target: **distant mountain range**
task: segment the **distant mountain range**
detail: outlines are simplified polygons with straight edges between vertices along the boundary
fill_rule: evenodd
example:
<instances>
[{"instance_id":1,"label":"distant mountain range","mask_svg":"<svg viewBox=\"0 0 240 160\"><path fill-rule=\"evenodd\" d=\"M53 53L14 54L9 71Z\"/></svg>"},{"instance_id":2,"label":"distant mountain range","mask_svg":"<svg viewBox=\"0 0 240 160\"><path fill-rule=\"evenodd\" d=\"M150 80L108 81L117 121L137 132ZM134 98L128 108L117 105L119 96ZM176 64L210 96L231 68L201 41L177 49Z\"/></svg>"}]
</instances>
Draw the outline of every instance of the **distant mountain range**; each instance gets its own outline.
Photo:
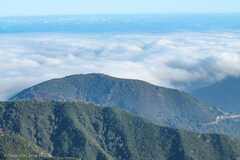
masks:
<instances>
[{"instance_id":1,"label":"distant mountain range","mask_svg":"<svg viewBox=\"0 0 240 160\"><path fill-rule=\"evenodd\" d=\"M240 141L236 139L231 139L227 137L214 134L199 134L155 125L148 121L116 108L103 108L88 104L77 102L42 102L30 101L26 102L10 102L0 103L0 124L4 131L0 137L0 157L11 160L10 154L17 159L35 159L31 156L35 155L39 159L68 159L99 160L199 160L203 159L210 160L237 160L240 155Z\"/></svg>"},{"instance_id":2,"label":"distant mountain range","mask_svg":"<svg viewBox=\"0 0 240 160\"><path fill-rule=\"evenodd\" d=\"M224 79L223 80L209 86L195 90L191 93L199 99L211 105L216 106L226 112L240 113L240 78L232 77L228 77Z\"/></svg>"},{"instance_id":3,"label":"distant mountain range","mask_svg":"<svg viewBox=\"0 0 240 160\"><path fill-rule=\"evenodd\" d=\"M183 31L190 32L197 31L195 32L208 31L237 31L240 26L239 18L239 14L158 14L146 15L88 15L49 16L37 16L33 17L29 16L23 17L0 17L0 33L68 33L125 33L165 33Z\"/></svg>"},{"instance_id":4,"label":"distant mountain range","mask_svg":"<svg viewBox=\"0 0 240 160\"><path fill-rule=\"evenodd\" d=\"M191 130L198 130L201 125L210 122L215 121L216 117L224 114L216 109L217 108L207 106L191 96L183 92L177 90L160 87L141 81L137 80L121 79L112 77L102 74L87 74L85 75L77 75L69 76L64 78L51 80L32 87L25 90L10 99L12 101L34 100L41 101L60 101L64 102L69 101L78 101L88 103L93 103L100 106L116 107L135 114L144 118L148 119L157 124L174 128L181 128Z\"/></svg>"}]
</instances>

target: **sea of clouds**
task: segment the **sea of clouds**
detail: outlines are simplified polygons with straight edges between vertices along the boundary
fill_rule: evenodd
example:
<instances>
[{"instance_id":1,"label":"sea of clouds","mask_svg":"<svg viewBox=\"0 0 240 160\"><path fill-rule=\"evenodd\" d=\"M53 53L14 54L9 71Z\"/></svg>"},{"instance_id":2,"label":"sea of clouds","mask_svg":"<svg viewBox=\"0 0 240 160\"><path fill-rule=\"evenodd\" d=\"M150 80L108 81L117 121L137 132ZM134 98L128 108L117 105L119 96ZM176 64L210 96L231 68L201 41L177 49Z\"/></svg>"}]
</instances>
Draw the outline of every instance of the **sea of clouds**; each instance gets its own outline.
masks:
<instances>
[{"instance_id":1,"label":"sea of clouds","mask_svg":"<svg viewBox=\"0 0 240 160\"><path fill-rule=\"evenodd\" d=\"M183 89L190 89L200 87L200 86L220 80L227 76L240 76L240 33L229 32L213 33L199 33L181 32L183 33L153 34L113 34L96 34L94 35L74 34L2 34L0 38L0 100L5 100L19 91L25 88L43 81L73 74L88 73L103 73L118 77L138 79L144 80L162 86Z\"/></svg>"}]
</instances>

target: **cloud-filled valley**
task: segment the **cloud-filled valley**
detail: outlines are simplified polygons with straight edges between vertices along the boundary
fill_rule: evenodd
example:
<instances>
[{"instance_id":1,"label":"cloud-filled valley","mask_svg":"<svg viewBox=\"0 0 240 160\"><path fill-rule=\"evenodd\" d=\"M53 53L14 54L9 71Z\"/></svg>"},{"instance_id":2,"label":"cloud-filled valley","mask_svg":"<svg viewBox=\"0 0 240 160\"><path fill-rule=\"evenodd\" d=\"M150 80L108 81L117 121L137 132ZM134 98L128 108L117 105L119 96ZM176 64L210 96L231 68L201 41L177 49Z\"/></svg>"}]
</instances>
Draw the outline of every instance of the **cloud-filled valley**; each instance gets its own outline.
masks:
<instances>
[{"instance_id":1,"label":"cloud-filled valley","mask_svg":"<svg viewBox=\"0 0 240 160\"><path fill-rule=\"evenodd\" d=\"M0 73L1 77L0 86L0 99L3 100L14 94L21 89L46 80L73 74L97 72L108 74L118 77L139 79L163 86L183 89L187 89L195 87L222 79L227 76L240 76L240 34L231 32L211 33L178 32L180 33L156 34L127 34L121 35L101 34L97 35L85 34L2 34L0 38Z\"/></svg>"}]
</instances>

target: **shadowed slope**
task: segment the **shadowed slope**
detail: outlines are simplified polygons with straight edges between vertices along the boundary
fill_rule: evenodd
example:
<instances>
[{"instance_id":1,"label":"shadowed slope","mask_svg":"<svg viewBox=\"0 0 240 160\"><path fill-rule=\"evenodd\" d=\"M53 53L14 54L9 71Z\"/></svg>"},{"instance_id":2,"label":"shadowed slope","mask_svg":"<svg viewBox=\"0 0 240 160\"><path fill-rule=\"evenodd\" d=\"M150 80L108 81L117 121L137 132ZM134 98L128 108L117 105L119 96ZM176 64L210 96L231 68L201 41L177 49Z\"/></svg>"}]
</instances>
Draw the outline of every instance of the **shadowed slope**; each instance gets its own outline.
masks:
<instances>
[{"instance_id":1,"label":"shadowed slope","mask_svg":"<svg viewBox=\"0 0 240 160\"><path fill-rule=\"evenodd\" d=\"M204 88L201 88L192 92L194 96L198 97L200 99L205 102L215 106L217 106L223 110L224 111L229 112L240 113L240 78L229 77L225 79L212 85L208 86Z\"/></svg>"}]
</instances>

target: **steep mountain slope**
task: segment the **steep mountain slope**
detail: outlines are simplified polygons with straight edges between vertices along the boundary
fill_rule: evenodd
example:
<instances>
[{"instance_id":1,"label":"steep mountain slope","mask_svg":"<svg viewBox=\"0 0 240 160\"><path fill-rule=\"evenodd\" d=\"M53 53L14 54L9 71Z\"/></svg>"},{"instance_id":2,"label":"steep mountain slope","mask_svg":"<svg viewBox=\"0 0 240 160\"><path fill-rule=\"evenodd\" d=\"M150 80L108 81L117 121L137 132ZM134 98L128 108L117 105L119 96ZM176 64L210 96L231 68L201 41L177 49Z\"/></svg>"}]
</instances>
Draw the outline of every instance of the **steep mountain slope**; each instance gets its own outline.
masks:
<instances>
[{"instance_id":1,"label":"steep mountain slope","mask_svg":"<svg viewBox=\"0 0 240 160\"><path fill-rule=\"evenodd\" d=\"M212 105L216 106L220 108L224 111L229 112L240 113L240 78L230 77L229 77L225 79L207 87L196 90L192 92L192 94L201 100L202 100Z\"/></svg>"},{"instance_id":2,"label":"steep mountain slope","mask_svg":"<svg viewBox=\"0 0 240 160\"><path fill-rule=\"evenodd\" d=\"M11 135L6 134L2 134L0 137L0 159L3 160L11 160L15 159L20 160L28 160L37 159L41 160L45 159L51 159L52 156L46 152L39 148L39 147L20 136L18 135L11 134Z\"/></svg>"},{"instance_id":3,"label":"steep mountain slope","mask_svg":"<svg viewBox=\"0 0 240 160\"><path fill-rule=\"evenodd\" d=\"M54 156L64 158L78 158L86 160L90 160L94 159L99 160L185 160L200 160L204 159L211 160L236 160L240 155L240 141L235 139L230 139L224 136L207 134L198 134L180 130L172 129L164 127L160 127L140 118L114 108L104 108L96 107L90 104L77 103L47 102L7 102L5 103L0 103L0 124L7 132L12 133L19 134L28 140L33 142L47 150Z\"/></svg>"},{"instance_id":4,"label":"steep mountain slope","mask_svg":"<svg viewBox=\"0 0 240 160\"><path fill-rule=\"evenodd\" d=\"M181 128L193 130L197 130L203 123L207 123L215 120L217 116L222 115L222 113L213 107L208 107L186 93L153 85L142 81L136 80L120 79L100 74L88 74L84 75L74 75L60 79L56 79L48 81L32 87L23 91L10 99L13 101L30 100L46 101L50 100L59 101L80 101L93 103L102 106L117 106L125 110L150 120L155 123L175 128Z\"/></svg>"}]
</instances>

